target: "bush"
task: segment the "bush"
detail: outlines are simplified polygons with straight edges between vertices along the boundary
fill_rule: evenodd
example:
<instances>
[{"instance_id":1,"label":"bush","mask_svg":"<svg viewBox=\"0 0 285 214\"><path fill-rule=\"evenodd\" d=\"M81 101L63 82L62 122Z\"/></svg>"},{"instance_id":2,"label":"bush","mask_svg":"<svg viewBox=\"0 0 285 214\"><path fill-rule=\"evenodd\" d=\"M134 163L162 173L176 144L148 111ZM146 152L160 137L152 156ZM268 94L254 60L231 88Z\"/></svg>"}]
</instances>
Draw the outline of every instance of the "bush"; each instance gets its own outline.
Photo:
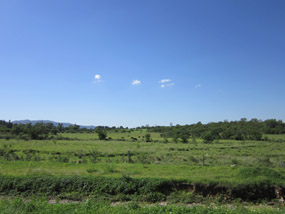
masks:
<instances>
[{"instance_id":1,"label":"bush","mask_svg":"<svg viewBox=\"0 0 285 214\"><path fill-rule=\"evenodd\" d=\"M98 133L99 140L106 140L107 136L107 132L101 129L97 129L99 130L96 130L97 135Z\"/></svg>"},{"instance_id":2,"label":"bush","mask_svg":"<svg viewBox=\"0 0 285 214\"><path fill-rule=\"evenodd\" d=\"M211 143L215 140L215 138L214 134L210 131L207 132L202 135L202 139L204 140L204 143L208 143L206 144Z\"/></svg>"},{"instance_id":3,"label":"bush","mask_svg":"<svg viewBox=\"0 0 285 214\"><path fill-rule=\"evenodd\" d=\"M151 136L148 132L145 136L145 141L147 142L151 142L152 140L151 141Z\"/></svg>"}]
</instances>

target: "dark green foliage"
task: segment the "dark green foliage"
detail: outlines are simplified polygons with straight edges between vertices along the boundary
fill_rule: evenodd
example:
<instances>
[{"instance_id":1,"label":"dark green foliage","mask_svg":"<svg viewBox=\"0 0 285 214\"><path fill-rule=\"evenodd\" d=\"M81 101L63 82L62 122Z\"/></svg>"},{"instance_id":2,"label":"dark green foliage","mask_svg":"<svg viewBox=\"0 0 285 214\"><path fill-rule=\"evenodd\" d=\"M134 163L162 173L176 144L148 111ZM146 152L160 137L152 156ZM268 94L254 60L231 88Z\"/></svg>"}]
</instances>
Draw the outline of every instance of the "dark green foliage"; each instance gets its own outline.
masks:
<instances>
[{"instance_id":1,"label":"dark green foliage","mask_svg":"<svg viewBox=\"0 0 285 214\"><path fill-rule=\"evenodd\" d=\"M97 130L96 128L96 132L98 135L99 140L106 140L107 136L107 132L103 129L98 128Z\"/></svg>"},{"instance_id":2,"label":"dark green foliage","mask_svg":"<svg viewBox=\"0 0 285 214\"><path fill-rule=\"evenodd\" d=\"M0 176L0 193L3 195L17 195L28 196L37 195L56 196L60 195L62 196L74 193L80 193L81 197L92 195L104 195L109 197L113 197L121 195L126 196L125 199L129 198L152 202L155 202L164 200L171 194L178 191L192 189L194 194L205 196L215 196L218 194L234 198L240 198L244 200L270 200L276 197L274 192L275 186L268 179L270 176L284 178L283 177L268 169L243 169L239 172L241 177L248 176L252 178L246 182L235 185L222 185L217 183L205 184L199 184L187 183L187 181L179 180L153 179L134 179L127 176L124 176L120 178L98 177L79 177L75 176L71 177L35 176L20 177L4 176ZM269 176L264 179L253 179L252 175L258 173ZM78 194L75 194L78 198ZM281 186L280 188L285 188Z\"/></svg>"},{"instance_id":3,"label":"dark green foliage","mask_svg":"<svg viewBox=\"0 0 285 214\"><path fill-rule=\"evenodd\" d=\"M253 119L249 121L245 118L243 118L239 121L234 121L228 122L228 121L213 123L203 124L200 122L196 124L182 126L178 125L173 127L164 127L160 126L152 127L148 127L149 131L161 133L161 136L170 136L166 133L172 133L173 141L177 142L180 137L184 143L185 142L186 136L182 138L180 135L181 132L185 132L185 129L192 136L206 138L204 142L210 142L216 139L222 139L245 140L261 140L263 134L281 134L285 133L285 123L280 120L278 121L274 119L264 121Z\"/></svg>"},{"instance_id":4,"label":"dark green foliage","mask_svg":"<svg viewBox=\"0 0 285 214\"><path fill-rule=\"evenodd\" d=\"M279 120L278 121L274 119L270 119L265 121L264 122L264 132L267 134L284 134L285 132L285 123L283 121Z\"/></svg>"},{"instance_id":5,"label":"dark green foliage","mask_svg":"<svg viewBox=\"0 0 285 214\"><path fill-rule=\"evenodd\" d=\"M145 141L147 142L151 142L152 141L151 136L148 132L145 136Z\"/></svg>"},{"instance_id":6,"label":"dark green foliage","mask_svg":"<svg viewBox=\"0 0 285 214\"><path fill-rule=\"evenodd\" d=\"M224 139L247 140L261 140L263 134L285 134L285 125L284 121L272 119L263 121L255 119L249 121L245 118L243 118L239 121L234 121L228 122L228 121L213 123L203 124L199 122L195 124L180 126L181 125L165 127L161 126L149 127L138 127L134 129L147 129L148 132L157 132L161 133L161 137L172 137L175 143L180 139L183 143L187 142L189 137L194 136L198 138L206 135L210 132L214 137L214 139ZM4 138L9 139L13 138L30 139L34 139L38 140L50 138L50 135L55 135L59 132L79 133L82 132L91 132L94 130L83 128L75 124L68 127L63 127L63 125L59 123L57 127L51 124L38 123L34 125L28 124L25 125L21 124L12 124L10 121L8 122L0 120L0 138ZM104 140L107 138L107 131L117 132L130 132L131 129L120 127L97 126L95 130L99 135L99 139ZM150 136L146 140L147 142L151 142ZM133 142L138 139L133 138Z\"/></svg>"},{"instance_id":7,"label":"dark green foliage","mask_svg":"<svg viewBox=\"0 0 285 214\"><path fill-rule=\"evenodd\" d=\"M188 142L188 138L190 137L189 129L188 131L186 127L176 126L173 130L173 141L177 143L179 138L180 140L181 138L182 143L186 143Z\"/></svg>"},{"instance_id":8,"label":"dark green foliage","mask_svg":"<svg viewBox=\"0 0 285 214\"><path fill-rule=\"evenodd\" d=\"M37 140L48 139L50 134L51 135L55 135L58 133L58 129L51 123L36 123L35 125L27 124L26 125L22 124L13 124L9 122L8 123L4 121L0 121L0 138L4 133L6 137L9 136L9 138L16 138Z\"/></svg>"},{"instance_id":9,"label":"dark green foliage","mask_svg":"<svg viewBox=\"0 0 285 214\"><path fill-rule=\"evenodd\" d=\"M206 132L201 136L204 141L204 143L212 143L216 138L215 134L211 131L207 131L209 132Z\"/></svg>"}]
</instances>

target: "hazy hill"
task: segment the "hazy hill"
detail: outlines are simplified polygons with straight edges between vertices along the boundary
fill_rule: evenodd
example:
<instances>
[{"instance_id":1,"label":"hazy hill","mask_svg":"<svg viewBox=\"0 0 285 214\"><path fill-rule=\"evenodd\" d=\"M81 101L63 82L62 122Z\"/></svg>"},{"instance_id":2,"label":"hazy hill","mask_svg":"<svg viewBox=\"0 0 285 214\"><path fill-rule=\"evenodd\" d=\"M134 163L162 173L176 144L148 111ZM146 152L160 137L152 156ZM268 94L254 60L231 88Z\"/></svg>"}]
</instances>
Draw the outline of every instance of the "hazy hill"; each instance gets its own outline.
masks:
<instances>
[{"instance_id":1,"label":"hazy hill","mask_svg":"<svg viewBox=\"0 0 285 214\"><path fill-rule=\"evenodd\" d=\"M26 124L31 123L33 125L37 123L51 123L55 126L56 126L61 122L57 122L48 120L15 120L17 121L12 121L12 123L17 124ZM81 129L82 128L93 129L96 127L94 126L89 126L79 125ZM62 123L64 127L67 127L71 125L75 125L74 124L68 123Z\"/></svg>"}]
</instances>

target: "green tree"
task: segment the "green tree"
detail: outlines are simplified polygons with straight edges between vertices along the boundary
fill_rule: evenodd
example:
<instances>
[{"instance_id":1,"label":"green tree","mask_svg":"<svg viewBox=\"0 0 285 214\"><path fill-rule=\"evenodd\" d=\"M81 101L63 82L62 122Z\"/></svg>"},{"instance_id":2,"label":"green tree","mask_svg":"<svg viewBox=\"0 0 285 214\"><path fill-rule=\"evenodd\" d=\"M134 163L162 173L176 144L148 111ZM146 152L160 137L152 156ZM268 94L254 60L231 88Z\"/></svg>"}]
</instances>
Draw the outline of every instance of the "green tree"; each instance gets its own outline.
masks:
<instances>
[{"instance_id":1,"label":"green tree","mask_svg":"<svg viewBox=\"0 0 285 214\"><path fill-rule=\"evenodd\" d=\"M98 134L99 140L106 140L107 136L107 132L102 129L97 129L96 132Z\"/></svg>"},{"instance_id":2,"label":"green tree","mask_svg":"<svg viewBox=\"0 0 285 214\"><path fill-rule=\"evenodd\" d=\"M175 129L174 127L172 137L173 142L177 143L178 142L179 134L179 133L176 127Z\"/></svg>"},{"instance_id":3,"label":"green tree","mask_svg":"<svg viewBox=\"0 0 285 214\"><path fill-rule=\"evenodd\" d=\"M260 131L256 130L251 130L250 133L250 139L259 141L260 140L262 139L262 133Z\"/></svg>"},{"instance_id":4,"label":"green tree","mask_svg":"<svg viewBox=\"0 0 285 214\"><path fill-rule=\"evenodd\" d=\"M189 131L188 133L187 129L184 128L180 130L179 135L179 136L183 143L187 143L188 141L189 135L190 137Z\"/></svg>"},{"instance_id":5,"label":"green tree","mask_svg":"<svg viewBox=\"0 0 285 214\"><path fill-rule=\"evenodd\" d=\"M202 139L204 140L204 143L212 143L215 139L215 135L210 131L207 132L202 135Z\"/></svg>"},{"instance_id":6,"label":"green tree","mask_svg":"<svg viewBox=\"0 0 285 214\"><path fill-rule=\"evenodd\" d=\"M58 123L58 124L57 128L59 132L63 132L64 130L63 124L62 123Z\"/></svg>"},{"instance_id":7,"label":"green tree","mask_svg":"<svg viewBox=\"0 0 285 214\"><path fill-rule=\"evenodd\" d=\"M152 140L151 141L151 136L148 132L145 136L145 141L147 142L151 142Z\"/></svg>"}]
</instances>

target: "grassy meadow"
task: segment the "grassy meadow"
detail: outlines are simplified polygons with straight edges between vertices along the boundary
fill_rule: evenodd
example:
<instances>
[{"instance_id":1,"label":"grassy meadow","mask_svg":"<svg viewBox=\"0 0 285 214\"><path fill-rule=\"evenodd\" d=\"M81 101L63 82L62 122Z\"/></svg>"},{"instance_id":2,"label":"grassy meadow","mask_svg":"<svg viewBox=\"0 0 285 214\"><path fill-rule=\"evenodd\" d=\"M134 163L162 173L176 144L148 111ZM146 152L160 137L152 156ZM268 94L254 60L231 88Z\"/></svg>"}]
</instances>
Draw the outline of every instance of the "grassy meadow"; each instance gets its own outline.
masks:
<instances>
[{"instance_id":1,"label":"grassy meadow","mask_svg":"<svg viewBox=\"0 0 285 214\"><path fill-rule=\"evenodd\" d=\"M8 203L0 202L0 210L19 210L18 203L22 206L32 206L36 214L43 205L47 209L54 209L54 213L73 213L75 207L82 213L86 213L85 200L96 197L106 202L125 201L149 202L156 203L162 201L172 204L183 203L232 203L240 197L245 201L254 201L258 203L264 203L274 196L274 190L275 186L285 189L285 170L284 166L285 154L285 135L265 135L261 141L216 140L211 143L204 143L202 139L189 139L188 143L175 142L170 138L162 138L159 133L150 133L152 142L145 142L146 129L122 133L108 132L108 140L99 140L96 133L61 133L54 139L44 140L0 139L0 194L4 197L31 197L35 195L40 195L46 197L56 197L78 201L77 204L65 204L50 205L46 200L24 203L15 198ZM203 207L190 208L185 206L179 207L167 206L162 209L158 207L140 206L119 206L114 207L109 204L102 205L94 204L95 209L110 213L157 213L157 208L162 213L239 213L239 208L229 209L224 207L208 208ZM243 208L243 213L282 213L284 207L274 199L278 206L273 209L266 208L255 211ZM102 186L108 186L107 190L94 187L94 179L103 178ZM61 186L64 182L67 186L71 183L80 183L76 186L70 186L68 192ZM261 191L271 193L258 198L257 188ZM39 186L30 185L36 179L40 180ZM52 183L59 182L50 190L46 191ZM123 191L126 185L130 185L127 193ZM237 193L241 188L245 197ZM152 186L146 190L140 189L145 186ZM168 185L168 193L163 187ZM131 179L126 184L124 179ZM112 182L118 186L112 187ZM51 194L42 194L49 191ZM115 179L110 181L105 179Z\"/></svg>"},{"instance_id":2,"label":"grassy meadow","mask_svg":"<svg viewBox=\"0 0 285 214\"><path fill-rule=\"evenodd\" d=\"M170 139L161 138L158 133L151 133L152 142L144 142L145 130L128 133L112 133L108 134L109 140L105 141L99 140L97 134L93 133L65 133L61 134L62 140L20 140L12 139L10 140L0 139L0 157L1 161L17 161L16 165L23 161L23 166L27 162L35 162L40 165L44 165L50 162L55 163L62 163L75 164L75 166L84 165L88 166L100 163L115 164L123 164L127 163L136 164L144 164L165 165L169 166L173 165L178 166L200 166L217 167L244 166L248 167L252 166L269 167L278 169L283 167L285 159L285 135L269 135L267 141L216 140L210 144L206 144L200 139L191 140L187 143L175 143Z\"/></svg>"}]
</instances>

